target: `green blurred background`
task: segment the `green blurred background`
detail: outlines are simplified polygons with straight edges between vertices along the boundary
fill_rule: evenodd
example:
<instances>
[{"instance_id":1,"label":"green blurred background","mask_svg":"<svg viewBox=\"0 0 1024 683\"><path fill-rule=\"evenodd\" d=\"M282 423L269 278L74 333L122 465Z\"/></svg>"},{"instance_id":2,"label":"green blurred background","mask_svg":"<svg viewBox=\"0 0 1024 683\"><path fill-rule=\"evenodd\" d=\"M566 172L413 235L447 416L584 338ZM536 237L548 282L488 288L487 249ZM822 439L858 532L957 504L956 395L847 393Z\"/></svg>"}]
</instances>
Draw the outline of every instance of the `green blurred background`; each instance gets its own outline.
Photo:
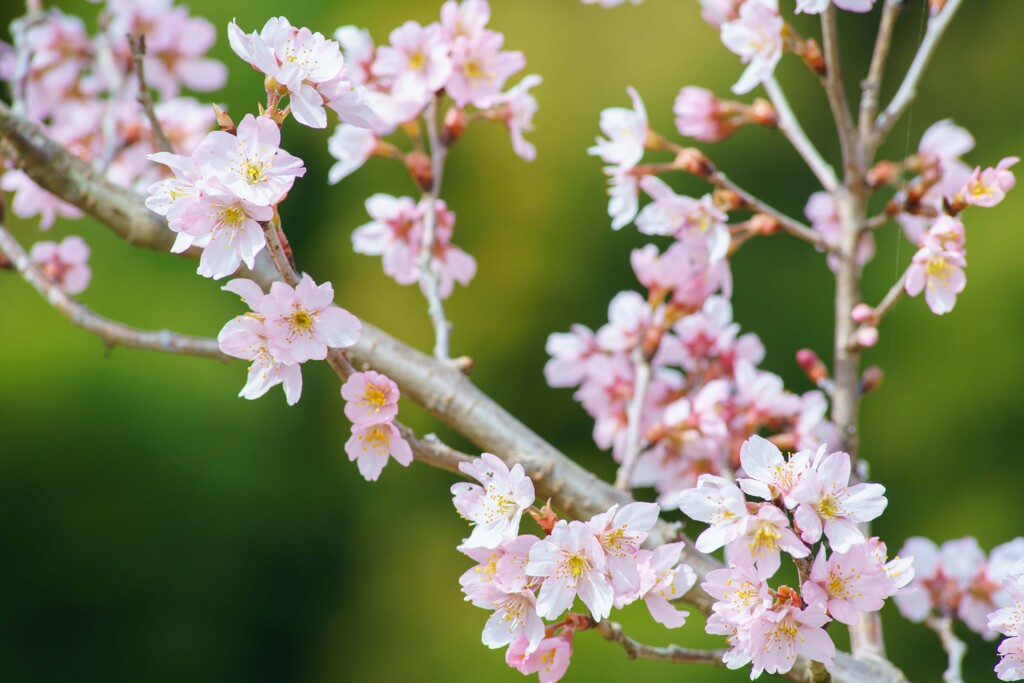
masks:
<instances>
[{"instance_id":1,"label":"green blurred background","mask_svg":"<svg viewBox=\"0 0 1024 683\"><path fill-rule=\"evenodd\" d=\"M376 485L364 482L342 452L348 430L336 380L325 367L307 366L303 401L288 409L278 388L257 402L239 400L245 367L117 348L109 355L99 340L68 325L15 275L0 276L0 679L7 681L262 681L273 682L525 680L478 641L487 614L462 601L456 577L470 564L453 549L466 531L448 501L452 476L422 467L389 467ZM688 0L656 0L607 12L572 0L493 0L493 27L528 58L528 72L543 74L533 165L514 157L504 130L484 123L472 127L452 153L444 195L459 217L455 240L479 260L477 280L449 300L455 352L475 357L474 381L534 429L586 465L611 474L610 458L593 447L590 421L566 391L547 389L542 376L545 336L577 322L598 326L614 293L634 286L627 251L642 242L634 229L610 231L599 161L586 155L602 107L627 105L626 85L639 89L657 130L673 134L671 104L681 85L698 84L725 94L742 69ZM890 507L875 527L893 552L914 533L941 541L973 533L987 549L1024 531L1017 498L1024 469L1016 443L1024 407L1020 249L1024 194L1013 194L997 210L969 212L969 285L951 316L936 318L920 300L905 300L883 326L881 343L867 357L887 370L886 384L863 403L863 453L889 491ZM319 280L332 280L343 306L423 349L431 334L420 293L385 279L378 259L352 254L349 234L367 220L362 201L374 192L413 193L399 165L378 159L336 188L327 187L326 133L287 124L284 145L310 168L281 212L301 265ZM979 144L968 160L986 165L1022 150L1021 93L1010 81L1024 65L1024 2L969 3L950 31L912 109L882 153L900 159L932 122L949 116L975 133ZM810 388L792 360L798 347L830 348L832 281L820 254L782 235L749 244L733 259L736 319L767 344L765 367L782 375L794 391ZM94 282L82 298L99 312L136 325L212 336L240 308L237 299L194 273L194 263L132 248L90 220L59 224L45 238L81 233L93 247ZM779 134L748 129L709 150L715 162L747 188L797 216L816 184ZM436 0L290 0L289 20L328 34L341 23L368 27L379 43L404 20L432 21L441 5ZM567 680L742 681L745 674L628 660L617 647L581 633ZM938 681L945 661L934 635L885 608L890 654L914 681ZM790 56L779 74L809 133L834 160L831 119L818 83ZM866 272L867 301L878 301L914 252L892 226L879 234L879 254ZM214 52L232 71L231 85L218 97L237 116L256 107L262 81L230 52L223 32ZM841 14L847 79L854 85L866 64L878 17ZM196 4L193 9L223 28L233 16L249 31L286 8L269 0ZM622 619L638 639L713 647L699 619L669 637L640 610L627 610ZM904 69L921 34L923 2L912 0L899 24L892 65ZM996 647L966 633L969 679L991 680ZM409 404L402 418L470 448ZM39 237L35 225L12 220L14 232L26 245ZM92 18L96 6L70 1L61 7ZM0 9L4 26L16 11L12 0ZM816 34L812 20L796 24Z\"/></svg>"}]
</instances>

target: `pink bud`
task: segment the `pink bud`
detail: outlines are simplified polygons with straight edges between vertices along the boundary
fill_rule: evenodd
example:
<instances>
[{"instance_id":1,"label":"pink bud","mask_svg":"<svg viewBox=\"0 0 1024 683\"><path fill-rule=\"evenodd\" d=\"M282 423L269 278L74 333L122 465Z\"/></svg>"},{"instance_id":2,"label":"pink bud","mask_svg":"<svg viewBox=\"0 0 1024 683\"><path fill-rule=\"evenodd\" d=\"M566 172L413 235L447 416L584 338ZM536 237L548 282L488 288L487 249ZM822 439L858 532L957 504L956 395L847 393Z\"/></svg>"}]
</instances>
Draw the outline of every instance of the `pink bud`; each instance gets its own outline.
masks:
<instances>
[{"instance_id":1,"label":"pink bud","mask_svg":"<svg viewBox=\"0 0 1024 683\"><path fill-rule=\"evenodd\" d=\"M873 347L877 344L879 336L877 327L865 326L858 329L854 334L854 339L857 344L862 347L867 348Z\"/></svg>"},{"instance_id":2,"label":"pink bud","mask_svg":"<svg viewBox=\"0 0 1024 683\"><path fill-rule=\"evenodd\" d=\"M863 303L857 305L853 308L851 316L854 321L860 323L866 323L876 319L876 313L875 309L868 305Z\"/></svg>"},{"instance_id":3,"label":"pink bud","mask_svg":"<svg viewBox=\"0 0 1024 683\"><path fill-rule=\"evenodd\" d=\"M810 380L816 384L828 379L829 373L827 368L819 356L813 351L809 349L799 349L796 354L796 359L798 364L804 371Z\"/></svg>"}]
</instances>

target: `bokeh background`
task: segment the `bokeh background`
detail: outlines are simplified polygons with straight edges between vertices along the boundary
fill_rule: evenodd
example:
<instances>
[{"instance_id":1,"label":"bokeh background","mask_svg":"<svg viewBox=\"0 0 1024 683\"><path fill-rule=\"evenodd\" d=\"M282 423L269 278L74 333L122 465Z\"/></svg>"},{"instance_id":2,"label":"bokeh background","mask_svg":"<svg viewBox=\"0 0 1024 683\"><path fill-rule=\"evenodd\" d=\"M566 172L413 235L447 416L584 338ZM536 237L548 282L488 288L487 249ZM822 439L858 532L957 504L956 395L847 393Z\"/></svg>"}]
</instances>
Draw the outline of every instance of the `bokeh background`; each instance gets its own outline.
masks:
<instances>
[{"instance_id":1,"label":"bokeh background","mask_svg":"<svg viewBox=\"0 0 1024 683\"><path fill-rule=\"evenodd\" d=\"M463 602L456 579L469 562L454 550L466 530L449 503L450 475L421 467L389 467L375 485L363 481L342 450L348 432L336 380L325 367L307 366L303 401L289 409L278 389L255 403L237 399L245 367L118 348L108 354L99 340L67 324L15 275L0 276L0 679L6 681L345 682L524 680L478 641L487 614ZM627 252L642 242L634 229L610 231L599 160L586 155L602 107L627 104L626 85L639 89L657 130L674 134L670 105L680 86L694 83L725 93L742 68L699 17L696 1L654 0L608 12L573 0L493 0L493 26L528 57L528 72L543 74L533 165L513 157L505 130L484 123L473 126L452 153L444 195L458 215L456 241L479 260L478 278L448 301L456 352L475 357L474 381L544 436L586 465L611 475L610 458L592 445L589 420L566 391L547 388L542 375L545 336L576 322L599 326L614 293L635 286ZM969 284L952 314L939 319L919 300L904 300L883 326L881 344L866 355L888 373L882 389L864 401L863 454L889 491L890 506L875 528L893 551L914 533L941 541L971 534L987 549L1024 532L1019 495L1024 466L1017 443L1024 406L1021 303L1024 194L1013 194L999 209L969 212ZM367 220L362 201L374 192L414 193L406 175L394 162L376 160L337 187L327 186L326 134L287 123L284 144L310 168L282 210L301 267L334 284L344 306L421 348L429 348L430 332L419 292L385 279L378 259L352 254L350 232ZM1012 76L1024 67L1024 2L993 0L966 6L945 40L914 106L882 153L901 159L933 121L951 116L978 137L970 161L987 165L1023 149L1022 96ZM821 256L803 244L781 236L748 244L733 260L735 318L767 344L766 365L796 391L810 388L793 361L796 348L830 349L832 281ZM239 311L237 299L194 273L194 263L132 248L90 220L58 224L46 238L81 233L93 247L94 281L82 300L104 314L140 326L211 335ZM365 25L379 42L406 19L434 21L440 0L253 1L192 4L221 28L234 17L249 31L284 9L291 22L328 33L341 24ZM715 162L748 189L799 216L815 181L778 133L746 130L709 150ZM619 648L582 633L566 681L743 681L743 673L626 660ZM939 680L945 659L934 635L885 608L890 654L914 681ZM833 159L832 124L821 89L796 60L788 57L778 72L808 132ZM878 301L914 252L892 225L880 232L878 255L865 274L867 301ZM223 32L214 53L232 69L230 86L215 97L237 116L256 107L262 81L230 52ZM841 14L847 80L854 86L865 69L878 17ZM622 615L633 636L653 642L715 647L700 618L670 637L639 608ZM921 34L923 0L911 0L899 24L891 66L904 69ZM996 647L965 632L969 680L991 680ZM410 405L402 406L404 420L470 448ZM10 220L25 244L39 238L34 224ZM67 1L65 10L94 18L96 6ZM13 0L0 8L3 26L17 11ZM813 20L796 23L814 34ZM896 88L892 70L884 94Z\"/></svg>"}]
</instances>

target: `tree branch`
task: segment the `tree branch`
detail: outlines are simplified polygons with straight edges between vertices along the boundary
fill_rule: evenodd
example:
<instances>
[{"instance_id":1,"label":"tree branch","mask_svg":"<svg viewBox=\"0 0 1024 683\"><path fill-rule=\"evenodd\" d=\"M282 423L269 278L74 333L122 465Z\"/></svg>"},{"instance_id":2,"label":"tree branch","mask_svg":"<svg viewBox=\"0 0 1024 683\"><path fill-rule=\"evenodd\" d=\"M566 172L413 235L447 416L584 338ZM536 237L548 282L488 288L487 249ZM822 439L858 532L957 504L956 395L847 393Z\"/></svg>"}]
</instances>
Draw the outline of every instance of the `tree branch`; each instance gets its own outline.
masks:
<instances>
[{"instance_id":1,"label":"tree branch","mask_svg":"<svg viewBox=\"0 0 1024 683\"><path fill-rule=\"evenodd\" d=\"M948 683L964 683L962 671L962 663L967 651L967 645L956 636L953 630L953 620L949 617L930 617L925 620L925 624L939 636L944 650L947 652L948 658L947 668L943 675L943 682Z\"/></svg>"},{"instance_id":2,"label":"tree branch","mask_svg":"<svg viewBox=\"0 0 1024 683\"><path fill-rule=\"evenodd\" d=\"M808 137L796 118L782 90L774 76L764 81L764 86L776 110L778 117L778 127L790 141L826 190L833 191L838 187L838 181L834 170L824 159Z\"/></svg>"},{"instance_id":3,"label":"tree branch","mask_svg":"<svg viewBox=\"0 0 1024 683\"><path fill-rule=\"evenodd\" d=\"M717 666L725 666L722 660L725 650L703 650L684 648L674 644L663 647L659 647L642 644L628 636L623 630L620 624L606 619L599 622L590 619L590 628L607 641L620 645L625 651L628 659L645 659L665 662L688 663L702 663Z\"/></svg>"},{"instance_id":4,"label":"tree branch","mask_svg":"<svg viewBox=\"0 0 1024 683\"><path fill-rule=\"evenodd\" d=\"M451 323L447 320L439 290L439 277L432 267L436 237L437 211L437 202L443 177L446 153L446 147L438 132L438 98L432 98L426 109L424 116L430 148L431 176L429 189L424 193L426 212L423 221L424 226L420 251L417 261L423 292L428 302L428 311L435 333L434 357L446 361L450 359L450 341Z\"/></svg>"},{"instance_id":5,"label":"tree branch","mask_svg":"<svg viewBox=\"0 0 1024 683\"><path fill-rule=\"evenodd\" d=\"M836 7L830 2L827 9L821 16L821 21L826 72L822 81L838 132L844 166L848 169L852 166L859 168L861 165L857 141L857 132L853 123L846 95L842 76L838 28L836 18Z\"/></svg>"},{"instance_id":6,"label":"tree branch","mask_svg":"<svg viewBox=\"0 0 1024 683\"><path fill-rule=\"evenodd\" d=\"M778 221L781 228L789 234L824 250L830 250L819 233L801 222L779 211L765 202L755 197L739 186L721 171L716 170L708 177L708 181L717 187L730 190L738 195L746 205L754 211L766 214Z\"/></svg>"},{"instance_id":7,"label":"tree branch","mask_svg":"<svg viewBox=\"0 0 1024 683\"><path fill-rule=\"evenodd\" d=\"M861 85L862 93L859 117L859 133L862 145L862 161L865 168L869 165L877 145L874 126L879 106L880 92L886 66L892 43L892 37L896 21L904 5L906 0L885 0L884 6L868 75Z\"/></svg>"},{"instance_id":8,"label":"tree branch","mask_svg":"<svg viewBox=\"0 0 1024 683\"><path fill-rule=\"evenodd\" d=\"M152 96L145 78L145 64L146 45L145 34L127 36L131 51L134 69L138 80L139 90L137 100L142 107L150 123L156 144L161 151L173 153L173 148L162 127L155 112Z\"/></svg>"},{"instance_id":9,"label":"tree branch","mask_svg":"<svg viewBox=\"0 0 1024 683\"><path fill-rule=\"evenodd\" d=\"M642 340L639 340L632 354L632 361L635 373L633 393L629 403L627 414L627 428L626 447L621 465L618 471L614 485L618 489L625 492L631 491L632 476L641 447L642 436L640 432L644 408L651 375L651 367L644 353Z\"/></svg>"},{"instance_id":10,"label":"tree branch","mask_svg":"<svg viewBox=\"0 0 1024 683\"><path fill-rule=\"evenodd\" d=\"M197 337L174 333L167 330L153 331L141 330L104 317L96 313L64 292L60 286L48 277L28 255L9 232L0 223L0 250L20 274L47 302L74 325L102 338L108 347L121 346L177 354L200 356L227 362L232 359L220 351L216 339Z\"/></svg>"},{"instance_id":11,"label":"tree branch","mask_svg":"<svg viewBox=\"0 0 1024 683\"><path fill-rule=\"evenodd\" d=\"M876 121L876 141L880 143L916 97L918 88L928 64L933 56L942 37L960 6L963 0L949 0L939 14L929 19L925 35L914 59L893 99Z\"/></svg>"}]
</instances>

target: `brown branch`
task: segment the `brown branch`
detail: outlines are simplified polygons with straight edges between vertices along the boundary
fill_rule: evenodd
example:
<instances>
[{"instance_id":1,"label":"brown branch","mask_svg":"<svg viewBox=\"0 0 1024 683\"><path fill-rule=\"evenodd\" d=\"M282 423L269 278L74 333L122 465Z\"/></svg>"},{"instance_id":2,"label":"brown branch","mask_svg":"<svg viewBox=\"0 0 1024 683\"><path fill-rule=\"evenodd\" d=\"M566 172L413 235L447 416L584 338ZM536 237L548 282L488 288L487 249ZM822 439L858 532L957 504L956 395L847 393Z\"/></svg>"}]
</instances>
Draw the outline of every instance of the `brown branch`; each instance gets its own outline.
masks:
<instances>
[{"instance_id":1,"label":"brown branch","mask_svg":"<svg viewBox=\"0 0 1024 683\"><path fill-rule=\"evenodd\" d=\"M127 35L133 61L133 67L138 80L139 90L137 100L142 107L150 123L157 147L162 151L174 153L173 147L166 135L156 115L151 93L145 78L145 66L146 44L145 35Z\"/></svg>"},{"instance_id":2,"label":"brown branch","mask_svg":"<svg viewBox=\"0 0 1024 683\"><path fill-rule=\"evenodd\" d=\"M861 85L862 93L859 118L859 130L862 146L862 160L865 168L869 165L877 145L874 126L879 106L881 86L892 43L893 31L900 12L905 4L905 0L885 0L884 6L868 75Z\"/></svg>"},{"instance_id":3,"label":"brown branch","mask_svg":"<svg viewBox=\"0 0 1024 683\"><path fill-rule=\"evenodd\" d=\"M720 171L716 170L708 177L708 181L717 187L730 190L738 195L745 205L756 212L767 214L778 221L781 228L789 234L824 250L830 250L819 233L801 222L779 211L751 194L742 188Z\"/></svg>"},{"instance_id":4,"label":"brown branch","mask_svg":"<svg viewBox=\"0 0 1024 683\"><path fill-rule=\"evenodd\" d=\"M48 277L28 255L9 232L0 223L0 250L21 275L49 304L74 325L103 339L108 347L121 346L169 353L207 357L227 362L232 359L221 352L216 339L197 337L174 333L167 330L153 331L141 330L107 318L96 313L64 292L60 286Z\"/></svg>"},{"instance_id":5,"label":"brown branch","mask_svg":"<svg viewBox=\"0 0 1024 683\"><path fill-rule=\"evenodd\" d=\"M842 76L838 28L836 18L836 7L830 2L827 9L821 16L821 21L826 72L821 80L834 118L840 142L842 156L846 173L861 166L857 141L857 132L852 120Z\"/></svg>"},{"instance_id":6,"label":"brown branch","mask_svg":"<svg viewBox=\"0 0 1024 683\"><path fill-rule=\"evenodd\" d=\"M673 644L664 647L660 647L643 644L628 636L623 630L620 624L607 620L596 622L592 618L590 628L607 641L620 645L624 650L629 659L645 659L665 662L688 663L702 663L717 666L724 666L722 658L726 650L703 650L686 648Z\"/></svg>"},{"instance_id":7,"label":"brown branch","mask_svg":"<svg viewBox=\"0 0 1024 683\"><path fill-rule=\"evenodd\" d=\"M964 0L948 0L939 14L930 18L923 40L897 92L883 113L878 116L875 126L878 144L882 141L896 122L907 109L916 97L917 91L927 66L933 56L942 37L963 1Z\"/></svg>"}]
</instances>

